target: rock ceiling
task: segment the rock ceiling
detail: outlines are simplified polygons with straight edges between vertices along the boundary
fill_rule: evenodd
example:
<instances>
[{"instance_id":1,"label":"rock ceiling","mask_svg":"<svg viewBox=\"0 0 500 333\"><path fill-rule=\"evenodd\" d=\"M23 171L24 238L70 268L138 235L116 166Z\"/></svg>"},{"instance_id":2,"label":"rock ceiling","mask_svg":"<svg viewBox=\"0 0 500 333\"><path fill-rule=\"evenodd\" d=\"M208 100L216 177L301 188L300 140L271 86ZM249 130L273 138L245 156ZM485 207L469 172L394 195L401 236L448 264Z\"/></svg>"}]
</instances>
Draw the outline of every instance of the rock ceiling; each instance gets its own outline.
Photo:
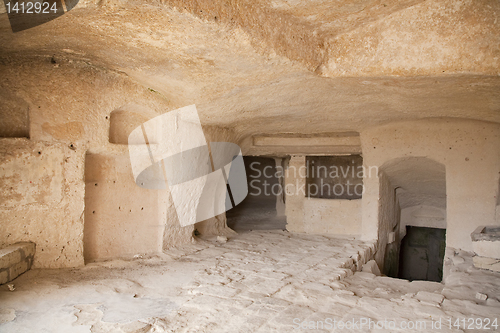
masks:
<instances>
[{"instance_id":1,"label":"rock ceiling","mask_svg":"<svg viewBox=\"0 0 500 333\"><path fill-rule=\"evenodd\" d=\"M203 124L232 128L240 138L258 134L360 131L367 127L391 121L433 117L458 117L500 122L500 4L496 1L340 1L299 1L285 0L263 1L188 1L172 0L163 2L125 1L80 2L76 8L56 20L21 32L12 33L6 14L0 14L0 85L4 99L21 100L29 105L34 118L49 119L56 124L66 122L99 108L114 108L133 100L161 112L196 103ZM44 106L58 115L36 114Z\"/></svg>"}]
</instances>

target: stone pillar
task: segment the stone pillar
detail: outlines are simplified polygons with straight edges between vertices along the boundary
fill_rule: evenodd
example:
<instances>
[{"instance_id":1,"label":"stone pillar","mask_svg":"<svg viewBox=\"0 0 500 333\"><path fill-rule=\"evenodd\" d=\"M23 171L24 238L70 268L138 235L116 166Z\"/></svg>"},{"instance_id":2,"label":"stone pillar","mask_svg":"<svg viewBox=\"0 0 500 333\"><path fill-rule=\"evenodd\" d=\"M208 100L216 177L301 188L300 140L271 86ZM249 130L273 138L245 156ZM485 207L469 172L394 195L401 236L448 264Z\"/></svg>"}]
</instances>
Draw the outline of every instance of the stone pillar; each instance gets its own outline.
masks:
<instances>
[{"instance_id":1,"label":"stone pillar","mask_svg":"<svg viewBox=\"0 0 500 333\"><path fill-rule=\"evenodd\" d=\"M379 222L378 218L379 214L379 192L380 188L378 175L369 175L366 171L363 180L364 192L362 198L362 240L374 240L378 239L379 227ZM365 171L369 168L365 160Z\"/></svg>"},{"instance_id":2,"label":"stone pillar","mask_svg":"<svg viewBox=\"0 0 500 333\"><path fill-rule=\"evenodd\" d=\"M293 232L304 232L304 215L303 208L305 197L306 175L307 171L306 166L306 156L291 156L288 167L286 168L285 177L286 208L287 226L287 230Z\"/></svg>"},{"instance_id":3,"label":"stone pillar","mask_svg":"<svg viewBox=\"0 0 500 333\"><path fill-rule=\"evenodd\" d=\"M276 196L276 208L277 216L286 216L285 195L284 189L285 185L285 179L283 163L283 159L281 158L274 158L276 166L276 174L278 182L278 183L283 190L279 192Z\"/></svg>"}]
</instances>

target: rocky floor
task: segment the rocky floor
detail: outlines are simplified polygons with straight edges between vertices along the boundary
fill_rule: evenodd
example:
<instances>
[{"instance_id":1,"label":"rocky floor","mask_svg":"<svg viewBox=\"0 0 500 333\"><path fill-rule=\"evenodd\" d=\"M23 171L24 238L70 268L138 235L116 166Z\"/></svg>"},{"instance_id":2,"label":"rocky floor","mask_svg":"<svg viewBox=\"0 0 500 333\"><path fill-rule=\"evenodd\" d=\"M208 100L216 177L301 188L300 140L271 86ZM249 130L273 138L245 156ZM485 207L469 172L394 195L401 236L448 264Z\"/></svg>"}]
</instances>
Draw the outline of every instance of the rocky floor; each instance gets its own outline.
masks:
<instances>
[{"instance_id":1,"label":"rocky floor","mask_svg":"<svg viewBox=\"0 0 500 333\"><path fill-rule=\"evenodd\" d=\"M14 281L14 290L10 291L7 285L0 287L0 332L288 332L292 331L345 332L466 332L471 331L470 318L485 326L490 319L489 332L498 331L492 324L500 319L500 274L473 268L470 254L448 250L445 269L446 283L408 281L379 276L358 270L372 255L374 248L373 244L352 240L313 235L301 235L280 231L252 231L232 237L226 242L217 242L213 239L201 240L183 248L169 251L160 257L140 258L130 261L118 260L88 265L79 269L51 270L31 270Z\"/></svg>"}]
</instances>

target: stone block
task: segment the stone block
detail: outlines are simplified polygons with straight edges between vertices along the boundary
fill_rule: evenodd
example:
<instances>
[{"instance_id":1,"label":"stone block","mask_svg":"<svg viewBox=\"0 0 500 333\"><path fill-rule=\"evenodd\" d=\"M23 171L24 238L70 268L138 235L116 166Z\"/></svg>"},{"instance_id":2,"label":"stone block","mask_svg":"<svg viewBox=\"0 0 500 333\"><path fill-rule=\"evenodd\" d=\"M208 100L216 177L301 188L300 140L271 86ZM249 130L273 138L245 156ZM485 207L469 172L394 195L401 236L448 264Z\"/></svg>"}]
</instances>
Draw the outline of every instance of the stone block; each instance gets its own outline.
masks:
<instances>
[{"instance_id":1,"label":"stone block","mask_svg":"<svg viewBox=\"0 0 500 333\"><path fill-rule=\"evenodd\" d=\"M16 245L12 245L8 247L0 250L0 269L8 268L16 263L20 262L22 259L21 251L19 251L19 247L15 246Z\"/></svg>"},{"instance_id":2,"label":"stone block","mask_svg":"<svg viewBox=\"0 0 500 333\"><path fill-rule=\"evenodd\" d=\"M381 276L382 275L380 270L375 260L371 260L362 266L362 272L366 272L371 273L377 276Z\"/></svg>"},{"instance_id":3,"label":"stone block","mask_svg":"<svg viewBox=\"0 0 500 333\"><path fill-rule=\"evenodd\" d=\"M488 298L489 297L485 294L478 292L477 292L475 297L477 297L475 298L482 301L486 301Z\"/></svg>"},{"instance_id":4,"label":"stone block","mask_svg":"<svg viewBox=\"0 0 500 333\"><path fill-rule=\"evenodd\" d=\"M22 261L18 263L17 263L9 268L9 279L12 280L19 276L20 275L25 272L30 268L27 261Z\"/></svg>"},{"instance_id":5,"label":"stone block","mask_svg":"<svg viewBox=\"0 0 500 333\"><path fill-rule=\"evenodd\" d=\"M25 242L21 243L17 243L22 245L21 249L23 250L25 258L28 257L34 257L36 248L35 243L29 242Z\"/></svg>"},{"instance_id":6,"label":"stone block","mask_svg":"<svg viewBox=\"0 0 500 333\"><path fill-rule=\"evenodd\" d=\"M31 268L35 251L35 244L30 242L21 242L9 246L0 250L0 284L4 284L11 281Z\"/></svg>"}]
</instances>

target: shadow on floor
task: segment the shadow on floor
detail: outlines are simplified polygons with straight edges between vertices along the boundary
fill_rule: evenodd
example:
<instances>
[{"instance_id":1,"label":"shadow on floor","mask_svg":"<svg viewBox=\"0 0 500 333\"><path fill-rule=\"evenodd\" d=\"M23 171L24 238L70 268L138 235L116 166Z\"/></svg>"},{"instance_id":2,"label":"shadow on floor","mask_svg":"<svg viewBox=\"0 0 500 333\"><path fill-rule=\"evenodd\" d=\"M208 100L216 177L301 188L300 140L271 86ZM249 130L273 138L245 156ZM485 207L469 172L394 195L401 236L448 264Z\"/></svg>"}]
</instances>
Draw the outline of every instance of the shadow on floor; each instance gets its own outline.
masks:
<instances>
[{"instance_id":1,"label":"shadow on floor","mask_svg":"<svg viewBox=\"0 0 500 333\"><path fill-rule=\"evenodd\" d=\"M246 199L239 205L235 208L226 212L227 224L230 228L238 232L254 230L286 230L286 216L276 216L275 200L261 199L251 198L251 200Z\"/></svg>"}]
</instances>

